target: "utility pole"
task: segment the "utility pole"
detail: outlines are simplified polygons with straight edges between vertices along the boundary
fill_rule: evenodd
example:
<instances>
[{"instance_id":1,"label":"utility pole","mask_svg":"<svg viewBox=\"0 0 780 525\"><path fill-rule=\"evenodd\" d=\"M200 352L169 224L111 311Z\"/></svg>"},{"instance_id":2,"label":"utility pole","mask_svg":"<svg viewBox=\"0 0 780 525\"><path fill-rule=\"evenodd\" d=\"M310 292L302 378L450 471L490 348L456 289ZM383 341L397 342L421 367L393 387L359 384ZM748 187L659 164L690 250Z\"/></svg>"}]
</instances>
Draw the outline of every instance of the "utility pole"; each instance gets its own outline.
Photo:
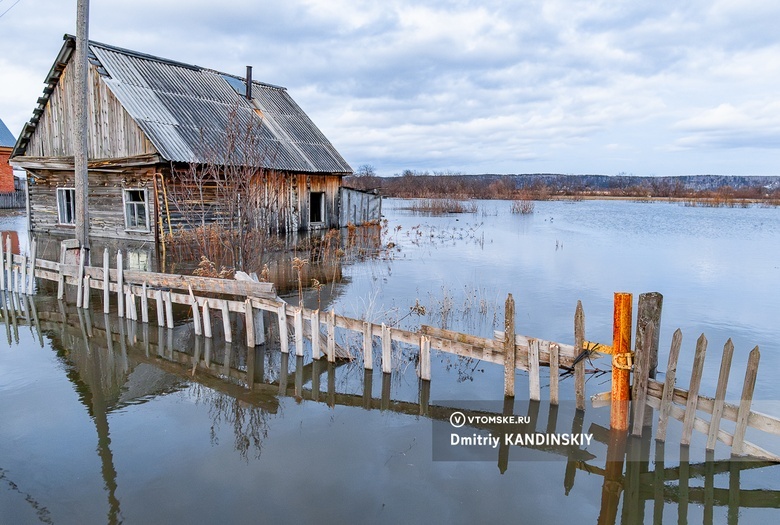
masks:
<instances>
[{"instance_id":1,"label":"utility pole","mask_svg":"<svg viewBox=\"0 0 780 525\"><path fill-rule=\"evenodd\" d=\"M75 195L75 235L80 247L89 250L88 180L88 64L87 59L89 4L89 0L77 0L77 20L75 66L75 81L76 86L74 99L76 118L75 126L74 161Z\"/></svg>"}]
</instances>

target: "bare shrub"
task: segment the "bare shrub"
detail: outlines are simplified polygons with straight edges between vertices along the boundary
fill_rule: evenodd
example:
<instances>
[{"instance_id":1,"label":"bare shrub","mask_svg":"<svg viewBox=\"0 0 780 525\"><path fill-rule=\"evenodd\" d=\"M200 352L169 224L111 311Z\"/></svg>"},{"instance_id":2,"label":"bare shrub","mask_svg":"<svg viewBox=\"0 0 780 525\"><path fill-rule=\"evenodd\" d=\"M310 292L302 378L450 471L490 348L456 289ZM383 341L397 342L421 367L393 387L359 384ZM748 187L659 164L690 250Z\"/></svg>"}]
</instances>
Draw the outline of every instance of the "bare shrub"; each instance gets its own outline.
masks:
<instances>
[{"instance_id":1,"label":"bare shrub","mask_svg":"<svg viewBox=\"0 0 780 525\"><path fill-rule=\"evenodd\" d=\"M519 199L512 201L511 207L511 213L525 215L533 213L535 208L535 204L532 200Z\"/></svg>"},{"instance_id":2,"label":"bare shrub","mask_svg":"<svg viewBox=\"0 0 780 525\"><path fill-rule=\"evenodd\" d=\"M470 201L466 201L450 198L428 198L426 199L419 199L412 203L408 209L416 213L435 215L440 215L454 213L475 213L479 210L476 203Z\"/></svg>"},{"instance_id":3,"label":"bare shrub","mask_svg":"<svg viewBox=\"0 0 780 525\"><path fill-rule=\"evenodd\" d=\"M203 162L171 166L171 179L167 186L167 198L173 213L169 215L168 221L178 226L167 238L176 256L189 252L197 258L203 256L216 266L247 271L262 267L270 235L280 231L288 231L292 223L285 203L290 199L288 185L284 175L263 166L273 165L274 152L261 143L262 118L253 113L241 112L237 106L230 110L224 131L218 138L202 136L199 155Z\"/></svg>"}]
</instances>

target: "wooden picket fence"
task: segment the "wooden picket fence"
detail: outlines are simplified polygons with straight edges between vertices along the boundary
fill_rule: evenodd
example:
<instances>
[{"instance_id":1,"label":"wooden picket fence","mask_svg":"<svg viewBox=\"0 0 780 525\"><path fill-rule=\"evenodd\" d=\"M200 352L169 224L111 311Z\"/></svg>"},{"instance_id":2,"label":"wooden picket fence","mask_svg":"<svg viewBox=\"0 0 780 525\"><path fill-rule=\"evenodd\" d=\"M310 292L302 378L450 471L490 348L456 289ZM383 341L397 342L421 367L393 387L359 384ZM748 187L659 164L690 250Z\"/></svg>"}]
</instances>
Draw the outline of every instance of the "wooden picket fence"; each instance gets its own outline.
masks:
<instances>
[{"instance_id":1,"label":"wooden picket fence","mask_svg":"<svg viewBox=\"0 0 780 525\"><path fill-rule=\"evenodd\" d=\"M9 245L0 253L8 280L0 280L0 288L26 294L34 291L34 277L58 282L57 299L64 299L66 286L76 287L76 307L89 309L91 290L102 290L104 312L108 313L114 301L119 316L146 323L155 321L149 312L156 311L157 326L173 327L173 304L190 307L194 334L208 338L213 337L212 310L221 312L225 341L232 342L230 314L243 314L247 346L253 347L262 343L263 311L277 319L281 351L288 354L292 337L296 355L303 355L306 341L310 341L312 356L316 360L326 355L328 361L353 358L352 351L336 343L336 328L356 332L363 342L360 354L365 369L373 369L375 339L379 340L382 372L390 374L394 368L393 345L403 344L418 349L418 375L424 380L431 379L430 352L435 350L506 366L504 393L514 397L514 381L516 369L528 371L533 378L529 394L532 399L540 399L540 366L547 365L574 371L576 405L584 410L584 362L574 363L579 350L574 346L516 334L506 339L501 331L492 339L425 326L416 332L337 314L334 309L324 311L291 305L277 296L272 284L243 280L232 280L125 270L121 250L116 254L116 268L109 268L109 252L104 250L102 267L88 266L81 250L78 264L66 264L35 258L36 244L33 239L30 257L12 254ZM514 303L510 293L506 306L506 325L514 327ZM559 397L558 374L551 374L551 399L557 404ZM579 322L577 330L581 334L583 323ZM580 304L576 314L582 319Z\"/></svg>"},{"instance_id":2,"label":"wooden picket fence","mask_svg":"<svg viewBox=\"0 0 780 525\"><path fill-rule=\"evenodd\" d=\"M574 375L574 391L577 409L585 409L585 357L611 352L618 347L586 341L583 307L578 301L574 318L574 344L558 343L515 333L515 306L511 293L505 303L505 331L495 333L493 339L426 326L412 331L339 315L332 309L326 312L288 304L277 296L272 284L245 280L232 280L125 270L121 250L116 255L116 268L109 268L109 252L104 250L102 267L88 266L82 249L78 264L65 264L36 258L36 240L31 243L30 256L12 254L10 238L5 238L5 248L0 241L0 289L25 294L34 293L36 277L58 282L58 299L64 299L66 285L76 286L76 307L88 310L92 290L102 290L104 312L109 313L113 294L119 316L144 323L155 322L150 312L155 311L157 326L174 327L173 304L186 305L191 311L194 334L210 340L213 336L212 310L221 313L224 341L233 342L230 313L242 315L245 327L246 343L250 348L264 342L263 311L276 318L281 351L289 354L291 338L296 356L303 356L307 340L310 344L312 357L316 360L326 356L328 362L361 356L365 370L373 370L375 339L379 341L382 373L390 374L399 363L393 363L393 345L403 344L417 349L418 375L424 381L431 380L431 349L505 366L504 395L510 398L515 396L515 377L517 369L529 372L529 400L541 400L541 368L562 369ZM641 433L652 422L645 415L648 406L660 410L656 439L664 441L669 417L683 421L681 444L689 444L693 429L707 434L707 450L712 450L718 440L732 447L732 452L780 462L780 457L744 440L746 429L750 427L780 436L780 420L751 410L759 358L758 347L753 350L747 367L741 400L738 406L724 402L734 345L728 343L724 349L715 398L698 395L707 342L703 335L697 344L689 390L677 388L674 381L682 336L678 329L673 339L665 381L661 383L653 379L658 347L657 331L660 321L660 294L642 294L639 301L633 389L634 409L634 434ZM363 343L360 349L341 348L336 339L336 329L355 332ZM559 373L549 373L550 403L558 405L560 397ZM616 358L630 355L621 349L613 358L613 378L618 369L633 368L617 364ZM733 434L719 427L723 418L737 423ZM594 400L595 404L608 402L610 395L598 395ZM697 417L697 411L711 414L709 420ZM631 314L627 320L630 331Z\"/></svg>"}]
</instances>

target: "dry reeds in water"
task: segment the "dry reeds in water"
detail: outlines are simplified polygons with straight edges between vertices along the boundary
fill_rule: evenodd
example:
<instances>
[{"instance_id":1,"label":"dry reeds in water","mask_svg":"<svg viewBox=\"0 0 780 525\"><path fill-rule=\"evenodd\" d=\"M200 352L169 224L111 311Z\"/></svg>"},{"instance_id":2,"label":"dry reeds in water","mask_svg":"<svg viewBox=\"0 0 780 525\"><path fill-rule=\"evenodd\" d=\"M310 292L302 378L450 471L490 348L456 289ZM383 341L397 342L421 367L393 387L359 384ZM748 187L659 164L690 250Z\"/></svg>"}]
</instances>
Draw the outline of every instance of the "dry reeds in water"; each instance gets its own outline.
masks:
<instances>
[{"instance_id":1,"label":"dry reeds in water","mask_svg":"<svg viewBox=\"0 0 780 525\"><path fill-rule=\"evenodd\" d=\"M512 201L511 208L511 213L524 215L534 213L535 204L532 200L520 199Z\"/></svg>"},{"instance_id":2,"label":"dry reeds in water","mask_svg":"<svg viewBox=\"0 0 780 525\"><path fill-rule=\"evenodd\" d=\"M441 215L455 213L475 213L479 210L476 203L469 201L465 201L452 198L427 198L425 199L418 199L411 204L408 209L416 213L422 214Z\"/></svg>"}]
</instances>

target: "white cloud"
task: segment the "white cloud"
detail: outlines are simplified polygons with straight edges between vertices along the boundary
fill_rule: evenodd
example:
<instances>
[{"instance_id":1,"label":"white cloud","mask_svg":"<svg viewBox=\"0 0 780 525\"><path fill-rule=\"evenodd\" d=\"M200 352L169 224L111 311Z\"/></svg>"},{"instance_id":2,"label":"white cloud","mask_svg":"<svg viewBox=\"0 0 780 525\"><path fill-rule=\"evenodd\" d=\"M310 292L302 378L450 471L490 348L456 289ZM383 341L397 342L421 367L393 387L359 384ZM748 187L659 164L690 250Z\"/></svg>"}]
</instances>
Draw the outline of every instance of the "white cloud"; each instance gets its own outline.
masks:
<instances>
[{"instance_id":1,"label":"white cloud","mask_svg":"<svg viewBox=\"0 0 780 525\"><path fill-rule=\"evenodd\" d=\"M385 175L408 168L474 171L667 174L749 169L751 173L774 173L780 115L773 102L780 77L780 39L772 22L778 19L780 5L764 0L669 2L634 2L467 0L452 1L280 0L259 3L243 0L215 4L209 1L93 0L91 34L95 40L233 73L242 73L246 64L255 66L255 78L285 86L353 166L371 162ZM29 116L64 32L74 32L75 6L54 0L25 0L0 21L0 44L6 52L0 64L2 77L15 80L0 87L0 117L18 130Z\"/></svg>"}]
</instances>

